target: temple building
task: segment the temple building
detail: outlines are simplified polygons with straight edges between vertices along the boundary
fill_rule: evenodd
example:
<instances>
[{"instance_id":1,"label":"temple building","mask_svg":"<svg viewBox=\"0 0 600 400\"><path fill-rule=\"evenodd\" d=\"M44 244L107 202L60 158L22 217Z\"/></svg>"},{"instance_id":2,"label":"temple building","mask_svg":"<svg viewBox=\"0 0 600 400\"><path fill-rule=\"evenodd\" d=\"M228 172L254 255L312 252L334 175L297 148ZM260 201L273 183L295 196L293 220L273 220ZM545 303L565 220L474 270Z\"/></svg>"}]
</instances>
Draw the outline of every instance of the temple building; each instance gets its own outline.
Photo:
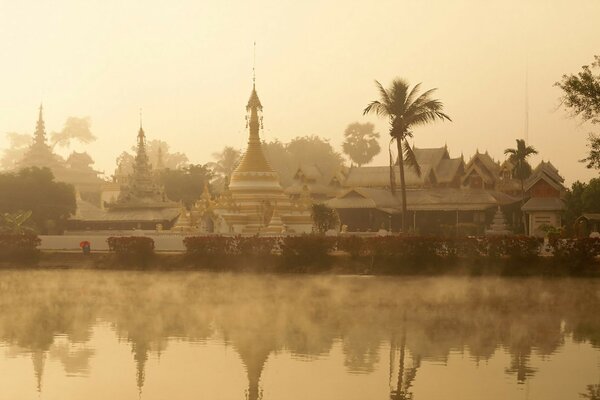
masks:
<instances>
[{"instance_id":1,"label":"temple building","mask_svg":"<svg viewBox=\"0 0 600 400\"><path fill-rule=\"evenodd\" d=\"M544 225L560 226L560 216L564 207L562 199L564 191L563 180L549 161L540 163L525 184L525 199L522 198L520 181L513 176L514 166L508 161L500 162L495 160L487 153L476 152L466 164L463 157L451 158L446 146L439 148L420 149L412 147L421 169L421 175L416 174L413 169L407 168L405 172L407 195L408 225L412 231L424 234L483 234L501 214L506 221L506 225L512 229L520 225L522 204L529 224L528 234L541 235L540 227ZM337 210L342 224L349 231L368 231L375 232L382 228L396 231L400 229L402 203L399 195L393 196L390 191L390 171L388 166L351 167L341 181L341 188L330 185L331 192L337 191L336 195L323 201L329 206ZM318 174L308 174L302 170L305 182L311 183L310 177ZM395 166L396 185L399 191L399 168ZM322 194L328 191L319 189Z\"/></svg>"},{"instance_id":2,"label":"temple building","mask_svg":"<svg viewBox=\"0 0 600 400\"><path fill-rule=\"evenodd\" d=\"M248 146L239 164L232 174L228 187L220 196L214 209L214 232L223 233L250 234L266 233L270 234L293 233L308 233L312 231L312 221L308 205L300 202L293 202L280 185L278 174L273 169L264 155L259 134L262 123L262 105L258 96L254 83L246 109L249 132Z\"/></svg>"},{"instance_id":3,"label":"temple building","mask_svg":"<svg viewBox=\"0 0 600 400\"><path fill-rule=\"evenodd\" d=\"M51 170L56 180L62 182L72 184L77 192L88 201L98 205L100 204L100 194L102 185L106 182L98 176L102 173L92 168L94 161L86 152L80 153L74 152L68 157L66 161L60 156L54 153L51 146L48 143L43 116L43 107L40 105L38 117L32 143L18 164L18 168L37 167L45 167Z\"/></svg>"},{"instance_id":4,"label":"temple building","mask_svg":"<svg viewBox=\"0 0 600 400\"><path fill-rule=\"evenodd\" d=\"M522 208L528 217L528 231L529 235L543 237L545 234L544 229L548 227L559 228L562 224L561 214L565 209L565 204L563 198L566 190L563 185L564 180L560 175L555 167L549 162L542 161L533 171L531 175L526 182L524 188L529 198Z\"/></svg>"},{"instance_id":5,"label":"temple building","mask_svg":"<svg viewBox=\"0 0 600 400\"><path fill-rule=\"evenodd\" d=\"M130 230L134 229L149 230L171 229L180 213L179 205L167 199L163 189L157 182L156 175L153 171L146 150L146 136L141 124L137 137L137 143L135 160L133 172L121 186L115 201L104 204L105 210L78 202L78 213L70 221L70 230Z\"/></svg>"}]
</instances>

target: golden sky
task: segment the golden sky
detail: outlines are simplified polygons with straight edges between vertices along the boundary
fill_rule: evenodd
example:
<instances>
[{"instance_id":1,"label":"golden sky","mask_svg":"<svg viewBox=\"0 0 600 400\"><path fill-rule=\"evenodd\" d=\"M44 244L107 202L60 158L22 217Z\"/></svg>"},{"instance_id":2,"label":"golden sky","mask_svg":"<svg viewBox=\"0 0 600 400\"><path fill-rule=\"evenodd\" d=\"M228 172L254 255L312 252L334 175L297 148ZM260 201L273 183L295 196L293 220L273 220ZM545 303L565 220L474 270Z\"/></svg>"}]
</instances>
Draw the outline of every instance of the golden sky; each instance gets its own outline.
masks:
<instances>
[{"instance_id":1,"label":"golden sky","mask_svg":"<svg viewBox=\"0 0 600 400\"><path fill-rule=\"evenodd\" d=\"M470 155L478 148L502 160L505 147L513 147L515 139L523 136L525 115L525 75L529 75L529 142L541 152L539 159L551 160L569 182L597 176L576 161L585 155L586 136L593 128L570 119L559 107L560 90L552 85L566 72L576 72L600 53L600 0L458 0L336 1L316 0L208 1L188 0L172 1L60 0L54 1L0 0L0 47L3 61L0 76L0 133L13 132L33 133L39 102L44 102L47 131L59 131L68 116L90 116L97 142L85 148L97 160L97 168L112 173L117 155L134 144L141 107L148 139L165 139L175 151L185 152L193 163L211 162L211 154L226 145L243 148L246 143L244 109L251 88L253 44L256 40L257 89L264 107L264 138L286 141L298 135L315 134L328 138L339 151L345 125L355 121L373 121L382 135L382 146L388 146L386 121L362 117L362 110L377 94L373 82L376 78L386 85L395 77L403 77L414 83L422 82L425 88L435 87L453 121L415 130L417 148L448 145L451 156ZM386 164L388 154L385 150L373 163ZM8 145L4 135L0 136L0 150Z\"/></svg>"}]
</instances>

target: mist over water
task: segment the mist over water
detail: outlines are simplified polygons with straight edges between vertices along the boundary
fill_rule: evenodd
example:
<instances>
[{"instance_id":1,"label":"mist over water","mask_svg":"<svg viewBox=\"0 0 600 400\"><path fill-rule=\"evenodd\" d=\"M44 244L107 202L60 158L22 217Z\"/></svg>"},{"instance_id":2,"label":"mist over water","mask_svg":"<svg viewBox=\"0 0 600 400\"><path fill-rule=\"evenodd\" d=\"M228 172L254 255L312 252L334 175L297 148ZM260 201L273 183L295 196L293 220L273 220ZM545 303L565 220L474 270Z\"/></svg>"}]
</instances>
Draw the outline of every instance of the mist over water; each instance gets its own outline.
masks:
<instances>
[{"instance_id":1,"label":"mist over water","mask_svg":"<svg viewBox=\"0 0 600 400\"><path fill-rule=\"evenodd\" d=\"M0 399L104 399L108 398L177 399L201 398L222 399L484 399L577 399L583 393L592 399L600 381L600 281L563 279L413 278L322 276L286 276L187 272L175 273L119 272L62 270L30 271L0 271Z\"/></svg>"}]
</instances>

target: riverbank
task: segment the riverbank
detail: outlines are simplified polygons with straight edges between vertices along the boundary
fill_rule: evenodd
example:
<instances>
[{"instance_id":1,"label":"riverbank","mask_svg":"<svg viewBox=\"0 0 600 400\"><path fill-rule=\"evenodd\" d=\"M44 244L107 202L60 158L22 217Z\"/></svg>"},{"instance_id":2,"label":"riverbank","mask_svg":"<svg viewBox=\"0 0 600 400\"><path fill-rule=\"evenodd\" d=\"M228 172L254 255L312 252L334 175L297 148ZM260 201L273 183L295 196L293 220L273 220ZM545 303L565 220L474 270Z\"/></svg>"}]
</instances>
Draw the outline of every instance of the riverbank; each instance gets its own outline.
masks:
<instances>
[{"instance_id":1,"label":"riverbank","mask_svg":"<svg viewBox=\"0 0 600 400\"><path fill-rule=\"evenodd\" d=\"M600 265L597 261L589 262L584 265L555 260L551 257L541 257L525 260L516 260L509 257L495 258L455 258L423 260L393 260L374 257L354 257L343 251L336 251L315 262L303 262L299 260L292 260L279 256L225 256L200 259L191 257L184 252L156 253L142 262L138 260L125 260L112 252L95 252L85 255L80 252L66 251L41 251L36 261L22 262L0 262L0 269L71 269L173 271L209 271L266 273L383 275L432 276L529 276L554 277L567 276L600 277Z\"/></svg>"}]
</instances>

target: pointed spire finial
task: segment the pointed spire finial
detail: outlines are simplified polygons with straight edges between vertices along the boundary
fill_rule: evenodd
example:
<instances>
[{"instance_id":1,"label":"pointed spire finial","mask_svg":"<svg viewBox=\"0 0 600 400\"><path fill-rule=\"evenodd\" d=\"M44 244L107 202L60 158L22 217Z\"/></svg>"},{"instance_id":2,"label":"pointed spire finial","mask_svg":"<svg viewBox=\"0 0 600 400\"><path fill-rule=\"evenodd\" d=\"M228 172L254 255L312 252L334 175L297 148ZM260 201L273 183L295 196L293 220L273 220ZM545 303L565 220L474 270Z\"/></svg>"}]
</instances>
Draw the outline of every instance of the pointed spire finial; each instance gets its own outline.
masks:
<instances>
[{"instance_id":1,"label":"pointed spire finial","mask_svg":"<svg viewBox=\"0 0 600 400\"><path fill-rule=\"evenodd\" d=\"M256 61L256 41L254 41L253 54L253 88L255 85L256 75L255 71Z\"/></svg>"}]
</instances>

